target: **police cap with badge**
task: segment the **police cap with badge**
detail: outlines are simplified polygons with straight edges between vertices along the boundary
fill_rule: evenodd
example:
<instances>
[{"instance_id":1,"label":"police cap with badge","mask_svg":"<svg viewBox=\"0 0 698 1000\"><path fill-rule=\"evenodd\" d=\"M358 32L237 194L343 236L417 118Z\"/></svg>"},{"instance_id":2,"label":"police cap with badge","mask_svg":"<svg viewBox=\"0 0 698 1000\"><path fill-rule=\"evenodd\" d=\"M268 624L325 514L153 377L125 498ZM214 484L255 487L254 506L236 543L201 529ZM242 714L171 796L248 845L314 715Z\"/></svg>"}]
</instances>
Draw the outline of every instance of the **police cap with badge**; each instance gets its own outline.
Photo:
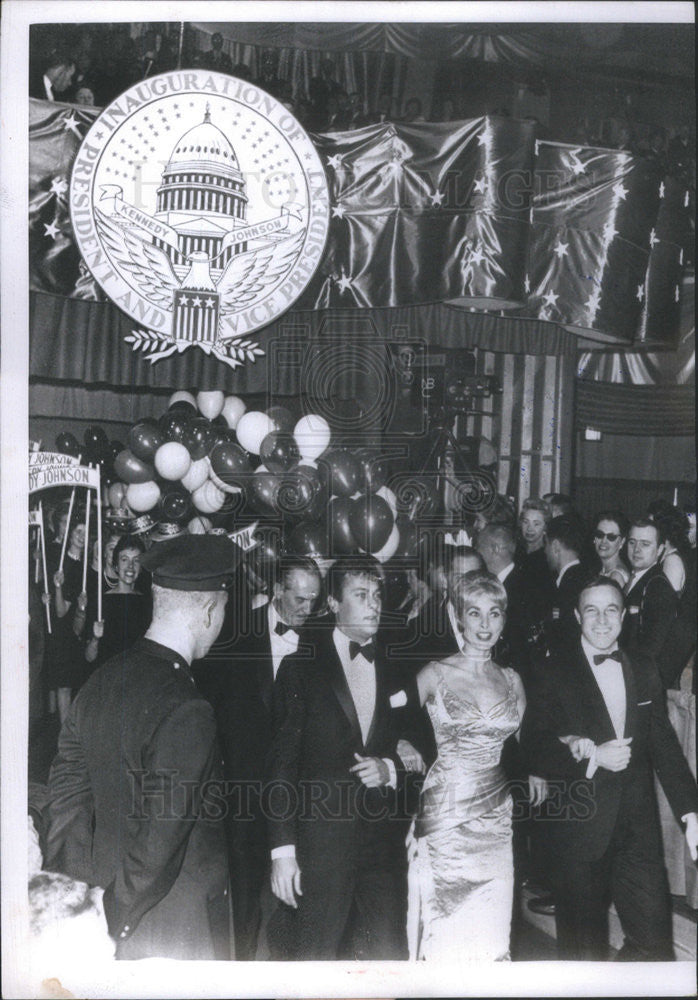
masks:
<instances>
[{"instance_id":1,"label":"police cap with badge","mask_svg":"<svg viewBox=\"0 0 698 1000\"><path fill-rule=\"evenodd\" d=\"M242 560L242 550L226 535L194 535L187 534L161 541L142 556L141 565L152 574L152 583L160 587L183 591L215 591L228 589L233 581L236 570Z\"/></svg>"}]
</instances>

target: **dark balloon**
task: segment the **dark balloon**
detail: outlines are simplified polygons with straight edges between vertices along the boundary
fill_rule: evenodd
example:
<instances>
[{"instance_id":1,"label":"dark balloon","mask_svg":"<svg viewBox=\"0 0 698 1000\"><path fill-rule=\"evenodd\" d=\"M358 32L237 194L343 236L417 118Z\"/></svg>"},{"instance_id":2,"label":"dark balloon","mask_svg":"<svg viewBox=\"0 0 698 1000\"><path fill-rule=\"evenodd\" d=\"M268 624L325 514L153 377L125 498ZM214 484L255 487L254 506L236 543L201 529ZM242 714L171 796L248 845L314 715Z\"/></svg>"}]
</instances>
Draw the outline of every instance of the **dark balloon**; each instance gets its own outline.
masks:
<instances>
[{"instance_id":1,"label":"dark balloon","mask_svg":"<svg viewBox=\"0 0 698 1000\"><path fill-rule=\"evenodd\" d=\"M155 471L153 465L148 464L139 459L130 450L126 449L117 455L114 461L114 470L116 475L119 480L127 484L148 482L154 479L155 475Z\"/></svg>"},{"instance_id":2,"label":"dark balloon","mask_svg":"<svg viewBox=\"0 0 698 1000\"><path fill-rule=\"evenodd\" d=\"M247 480L247 495L249 506L261 513L268 513L277 511L277 498L281 480L279 476L268 471L256 472Z\"/></svg>"},{"instance_id":3,"label":"dark balloon","mask_svg":"<svg viewBox=\"0 0 698 1000\"><path fill-rule=\"evenodd\" d=\"M347 497L352 496L359 488L361 476L361 465L351 452L344 450L337 449L325 453L319 461L327 467L328 487L330 494Z\"/></svg>"},{"instance_id":4,"label":"dark balloon","mask_svg":"<svg viewBox=\"0 0 698 1000\"><path fill-rule=\"evenodd\" d=\"M360 449L354 454L360 465L361 477L359 488L364 492L375 492L387 483L388 471L386 460L377 456L374 452L368 449Z\"/></svg>"},{"instance_id":5,"label":"dark balloon","mask_svg":"<svg viewBox=\"0 0 698 1000\"><path fill-rule=\"evenodd\" d=\"M123 442L115 439L110 442L109 445L108 454L112 462L121 451L125 450L126 446Z\"/></svg>"},{"instance_id":6,"label":"dark balloon","mask_svg":"<svg viewBox=\"0 0 698 1000\"><path fill-rule=\"evenodd\" d=\"M240 446L231 442L219 442L212 450L210 456L211 467L214 473L228 486L237 486L244 488L246 484L251 481L251 469L247 455Z\"/></svg>"},{"instance_id":7,"label":"dark balloon","mask_svg":"<svg viewBox=\"0 0 698 1000\"><path fill-rule=\"evenodd\" d=\"M217 423L218 417L216 420L211 422L215 435L214 443L211 449L221 443L233 443L237 444L237 436L235 430L227 427L225 424L221 425Z\"/></svg>"},{"instance_id":8,"label":"dark balloon","mask_svg":"<svg viewBox=\"0 0 698 1000\"><path fill-rule=\"evenodd\" d=\"M280 473L289 469L300 460L300 453L295 439L290 432L274 431L264 437L260 447L260 457L264 465L272 472Z\"/></svg>"},{"instance_id":9,"label":"dark balloon","mask_svg":"<svg viewBox=\"0 0 698 1000\"><path fill-rule=\"evenodd\" d=\"M307 477L297 466L287 472L280 474L280 484L277 497L277 510L285 520L297 522L314 518L320 513L323 506L322 495L315 491L312 478Z\"/></svg>"},{"instance_id":10,"label":"dark balloon","mask_svg":"<svg viewBox=\"0 0 698 1000\"><path fill-rule=\"evenodd\" d=\"M164 437L165 442L174 441L181 443L188 427L192 420L191 409L187 403L186 409L184 406L180 407L176 405L160 418L159 425Z\"/></svg>"},{"instance_id":11,"label":"dark balloon","mask_svg":"<svg viewBox=\"0 0 698 1000\"><path fill-rule=\"evenodd\" d=\"M393 556L394 559L416 559L420 550L424 543L424 534L415 523L408 520L400 520L398 524L400 536L400 540L397 548Z\"/></svg>"},{"instance_id":12,"label":"dark balloon","mask_svg":"<svg viewBox=\"0 0 698 1000\"><path fill-rule=\"evenodd\" d=\"M99 454L108 447L108 438L104 430L100 427L94 426L89 426L84 433L84 441L86 448L92 450L94 454Z\"/></svg>"},{"instance_id":13,"label":"dark balloon","mask_svg":"<svg viewBox=\"0 0 698 1000\"><path fill-rule=\"evenodd\" d=\"M199 417L192 420L185 429L181 442L188 450L193 460L198 460L208 455L216 442L217 436L217 431L205 417Z\"/></svg>"},{"instance_id":14,"label":"dark balloon","mask_svg":"<svg viewBox=\"0 0 698 1000\"><path fill-rule=\"evenodd\" d=\"M360 548L371 553L379 551L386 543L391 533L394 523L394 517L392 511L386 501L380 496L376 494L369 494L352 500L349 515L349 522L352 533Z\"/></svg>"},{"instance_id":15,"label":"dark balloon","mask_svg":"<svg viewBox=\"0 0 698 1000\"><path fill-rule=\"evenodd\" d=\"M69 432L61 432L56 439L56 448L59 453L78 457L82 450L77 440L73 434Z\"/></svg>"},{"instance_id":16,"label":"dark balloon","mask_svg":"<svg viewBox=\"0 0 698 1000\"><path fill-rule=\"evenodd\" d=\"M343 497L335 497L329 502L328 515L331 546L330 552L331 556L355 553L359 549L350 527L349 517L352 501Z\"/></svg>"},{"instance_id":17,"label":"dark balloon","mask_svg":"<svg viewBox=\"0 0 698 1000\"><path fill-rule=\"evenodd\" d=\"M293 415L286 407L276 405L269 408L266 412L275 425L277 430L285 432L292 432L295 426L296 421Z\"/></svg>"},{"instance_id":18,"label":"dark balloon","mask_svg":"<svg viewBox=\"0 0 698 1000\"><path fill-rule=\"evenodd\" d=\"M327 558L329 547L327 535L327 527L325 521L305 521L295 527L287 538L286 549L289 553L300 555L306 555L316 558Z\"/></svg>"},{"instance_id":19,"label":"dark balloon","mask_svg":"<svg viewBox=\"0 0 698 1000\"><path fill-rule=\"evenodd\" d=\"M180 399L177 400L168 407L168 413L176 413L185 414L191 417L198 413L197 407L188 400Z\"/></svg>"},{"instance_id":20,"label":"dark balloon","mask_svg":"<svg viewBox=\"0 0 698 1000\"><path fill-rule=\"evenodd\" d=\"M163 520L178 523L188 521L192 513L192 504L190 494L180 483L169 483L163 486L159 504Z\"/></svg>"},{"instance_id":21,"label":"dark balloon","mask_svg":"<svg viewBox=\"0 0 698 1000\"><path fill-rule=\"evenodd\" d=\"M150 419L137 422L128 433L128 446L134 455L144 461L152 462L156 451L164 442L164 435L156 421Z\"/></svg>"}]
</instances>

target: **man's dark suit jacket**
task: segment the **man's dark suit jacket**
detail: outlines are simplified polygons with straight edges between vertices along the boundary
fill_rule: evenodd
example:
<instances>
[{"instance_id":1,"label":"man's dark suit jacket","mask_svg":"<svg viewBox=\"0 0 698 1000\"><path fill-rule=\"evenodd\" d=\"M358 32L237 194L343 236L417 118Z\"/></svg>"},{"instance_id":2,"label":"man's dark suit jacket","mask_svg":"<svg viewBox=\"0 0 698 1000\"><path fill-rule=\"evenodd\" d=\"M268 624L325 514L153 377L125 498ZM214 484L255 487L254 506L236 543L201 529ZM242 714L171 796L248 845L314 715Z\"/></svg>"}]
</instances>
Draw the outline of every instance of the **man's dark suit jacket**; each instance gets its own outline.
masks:
<instances>
[{"instance_id":1,"label":"man's dark suit jacket","mask_svg":"<svg viewBox=\"0 0 698 1000\"><path fill-rule=\"evenodd\" d=\"M117 957L127 959L162 957L194 959L228 958L227 897L228 874L219 796L206 809L208 781L220 781L219 758L212 707L198 694L185 660L174 651L144 638L129 651L98 668L77 695L59 737L58 754L51 769L43 845L45 868L105 888L104 907L110 934L117 940Z\"/></svg>"},{"instance_id":2,"label":"man's dark suit jacket","mask_svg":"<svg viewBox=\"0 0 698 1000\"><path fill-rule=\"evenodd\" d=\"M579 640L558 656L529 699L522 730L522 748L531 772L546 778L553 785L542 815L550 817L545 827L551 849L567 858L591 861L599 859L608 847L618 816L622 812L661 851L652 771L656 770L676 817L698 809L696 786L666 713L663 690L652 660L646 656L621 654L626 693L626 720L624 737L632 737L632 755L627 769L616 773L600 768L589 781L585 776L589 760L575 761L568 747L558 738L572 735L591 739L597 746L616 737L605 703Z\"/></svg>"},{"instance_id":3,"label":"man's dark suit jacket","mask_svg":"<svg viewBox=\"0 0 698 1000\"><path fill-rule=\"evenodd\" d=\"M654 659L665 688L674 681L676 674L685 664L677 664L674 647L671 641L672 632L676 627L678 600L676 593L663 572L660 564L654 564L637 582L625 596L626 611L621 637L624 645L650 654Z\"/></svg>"},{"instance_id":4,"label":"man's dark suit jacket","mask_svg":"<svg viewBox=\"0 0 698 1000\"><path fill-rule=\"evenodd\" d=\"M269 757L268 773L272 786L269 804L270 848L294 843L299 866L330 867L356 864L359 851L369 848L376 866L405 867L405 817L399 801L399 790L403 785L404 771L396 753L397 734L390 696L388 672L378 650L376 658L376 704L373 720L365 743L337 650L332 639L332 628L316 632L316 648L310 658L302 651L283 659L274 688L274 713L277 726ZM356 762L354 753L394 760L399 778L398 788L365 788L349 770ZM289 803L288 787L297 791ZM313 806L313 796L321 796L321 803Z\"/></svg>"},{"instance_id":5,"label":"man's dark suit jacket","mask_svg":"<svg viewBox=\"0 0 698 1000\"><path fill-rule=\"evenodd\" d=\"M547 654L552 655L575 640L579 634L579 625L575 616L579 595L589 576L588 570L583 564L579 563L566 570L559 585L554 585L552 609L545 623ZM546 670L549 664L545 664Z\"/></svg>"}]
</instances>

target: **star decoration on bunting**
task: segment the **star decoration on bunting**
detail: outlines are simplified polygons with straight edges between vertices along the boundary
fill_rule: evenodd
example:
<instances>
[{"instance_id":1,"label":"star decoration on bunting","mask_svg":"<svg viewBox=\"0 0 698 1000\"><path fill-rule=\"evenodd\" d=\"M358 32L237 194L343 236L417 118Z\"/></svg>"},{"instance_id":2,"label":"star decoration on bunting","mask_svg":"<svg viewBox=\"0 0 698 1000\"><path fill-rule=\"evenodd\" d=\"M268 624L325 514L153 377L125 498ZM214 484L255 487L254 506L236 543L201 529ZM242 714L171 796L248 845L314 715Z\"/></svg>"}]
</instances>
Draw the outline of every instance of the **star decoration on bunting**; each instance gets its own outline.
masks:
<instances>
[{"instance_id":1,"label":"star decoration on bunting","mask_svg":"<svg viewBox=\"0 0 698 1000\"><path fill-rule=\"evenodd\" d=\"M486 130L486 126L482 132L478 134L477 139L478 145L481 146L486 145L488 137Z\"/></svg>"},{"instance_id":2,"label":"star decoration on bunting","mask_svg":"<svg viewBox=\"0 0 698 1000\"><path fill-rule=\"evenodd\" d=\"M81 134L78 127L79 124L73 113L71 112L70 116L66 118L63 124L64 129L73 131L77 138L82 138Z\"/></svg>"},{"instance_id":3,"label":"star decoration on bunting","mask_svg":"<svg viewBox=\"0 0 698 1000\"><path fill-rule=\"evenodd\" d=\"M613 188L614 193L620 200L624 201L628 193L628 189L620 182L615 184Z\"/></svg>"},{"instance_id":4,"label":"star decoration on bunting","mask_svg":"<svg viewBox=\"0 0 698 1000\"><path fill-rule=\"evenodd\" d=\"M441 206L444 197L443 193L437 190L429 195L431 201L431 205L434 206L436 205Z\"/></svg>"},{"instance_id":5,"label":"star decoration on bunting","mask_svg":"<svg viewBox=\"0 0 698 1000\"><path fill-rule=\"evenodd\" d=\"M641 303L644 297L644 287L641 283L637 288L636 297Z\"/></svg>"},{"instance_id":6,"label":"star decoration on bunting","mask_svg":"<svg viewBox=\"0 0 698 1000\"><path fill-rule=\"evenodd\" d=\"M478 244L471 253L468 259L468 264L471 265L475 264L479 266L485 258L485 254L483 253L481 248L479 244Z\"/></svg>"},{"instance_id":7,"label":"star decoration on bunting","mask_svg":"<svg viewBox=\"0 0 698 1000\"><path fill-rule=\"evenodd\" d=\"M612 221L608 221L604 227L603 232L604 238L609 244L617 234L618 231L616 230Z\"/></svg>"},{"instance_id":8,"label":"star decoration on bunting","mask_svg":"<svg viewBox=\"0 0 698 1000\"><path fill-rule=\"evenodd\" d=\"M657 238L655 229L653 228L650 233L649 242L650 248L653 248L660 240Z\"/></svg>"},{"instance_id":9,"label":"star decoration on bunting","mask_svg":"<svg viewBox=\"0 0 698 1000\"><path fill-rule=\"evenodd\" d=\"M343 218L346 210L341 204L336 206L332 206L331 210L333 218Z\"/></svg>"},{"instance_id":10,"label":"star decoration on bunting","mask_svg":"<svg viewBox=\"0 0 698 1000\"><path fill-rule=\"evenodd\" d=\"M525 276L524 287L525 293L528 294L530 293L530 279L528 275Z\"/></svg>"},{"instance_id":11,"label":"star decoration on bunting","mask_svg":"<svg viewBox=\"0 0 698 1000\"><path fill-rule=\"evenodd\" d=\"M483 177L475 181L474 186L474 191L478 193L484 194L485 190L485 178Z\"/></svg>"},{"instance_id":12,"label":"star decoration on bunting","mask_svg":"<svg viewBox=\"0 0 698 1000\"><path fill-rule=\"evenodd\" d=\"M659 189L659 198L662 199L665 197L665 185L663 180L660 184Z\"/></svg>"},{"instance_id":13,"label":"star decoration on bunting","mask_svg":"<svg viewBox=\"0 0 698 1000\"><path fill-rule=\"evenodd\" d=\"M351 287L351 281L342 271L341 277L337 279L337 283L340 293L344 292Z\"/></svg>"},{"instance_id":14,"label":"star decoration on bunting","mask_svg":"<svg viewBox=\"0 0 698 1000\"><path fill-rule=\"evenodd\" d=\"M601 292L597 287L592 294L585 305L585 307L593 319L599 307Z\"/></svg>"},{"instance_id":15,"label":"star decoration on bunting","mask_svg":"<svg viewBox=\"0 0 698 1000\"><path fill-rule=\"evenodd\" d=\"M565 256L567 256L569 244L567 243L563 243L558 239L557 245L553 248L553 252L557 255L560 260Z\"/></svg>"},{"instance_id":16,"label":"star decoration on bunting","mask_svg":"<svg viewBox=\"0 0 698 1000\"><path fill-rule=\"evenodd\" d=\"M50 192L60 198L67 192L68 186L64 178L60 177L55 177L52 182Z\"/></svg>"},{"instance_id":17,"label":"star decoration on bunting","mask_svg":"<svg viewBox=\"0 0 698 1000\"><path fill-rule=\"evenodd\" d=\"M544 305L552 307L556 306L558 295L552 291L552 289L545 294L544 299Z\"/></svg>"},{"instance_id":18,"label":"star decoration on bunting","mask_svg":"<svg viewBox=\"0 0 698 1000\"><path fill-rule=\"evenodd\" d=\"M202 304L202 302L201 298L197 296L192 301L192 305L196 308L200 308Z\"/></svg>"},{"instance_id":19,"label":"star decoration on bunting","mask_svg":"<svg viewBox=\"0 0 698 1000\"><path fill-rule=\"evenodd\" d=\"M215 304L215 300L211 298L207 298L205 301L204 305L210 308L213 308Z\"/></svg>"},{"instance_id":20,"label":"star decoration on bunting","mask_svg":"<svg viewBox=\"0 0 698 1000\"><path fill-rule=\"evenodd\" d=\"M60 231L59 227L56 224L56 218L50 225L44 224L45 235L55 240Z\"/></svg>"},{"instance_id":21,"label":"star decoration on bunting","mask_svg":"<svg viewBox=\"0 0 698 1000\"><path fill-rule=\"evenodd\" d=\"M340 154L336 154L328 158L328 163L335 171L342 168L342 157Z\"/></svg>"}]
</instances>

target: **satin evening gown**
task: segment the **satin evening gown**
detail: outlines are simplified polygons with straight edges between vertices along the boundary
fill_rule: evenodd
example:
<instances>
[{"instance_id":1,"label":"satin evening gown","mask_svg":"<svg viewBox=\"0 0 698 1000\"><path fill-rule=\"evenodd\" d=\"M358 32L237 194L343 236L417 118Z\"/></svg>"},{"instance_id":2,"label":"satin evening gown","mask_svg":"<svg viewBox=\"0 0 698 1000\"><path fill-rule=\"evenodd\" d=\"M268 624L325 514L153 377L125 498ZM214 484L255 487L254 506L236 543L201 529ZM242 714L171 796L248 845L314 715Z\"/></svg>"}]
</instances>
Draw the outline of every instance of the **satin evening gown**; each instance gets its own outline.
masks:
<instances>
[{"instance_id":1,"label":"satin evening gown","mask_svg":"<svg viewBox=\"0 0 698 1000\"><path fill-rule=\"evenodd\" d=\"M424 782L419 818L416 822L417 854L414 862L419 890L419 939L417 957L425 960L474 961L508 960L513 897L512 802L500 761L504 741L519 728L520 721L511 668L504 668L508 688L506 696L485 712L457 695L448 687L439 664L436 695L426 701L439 753Z\"/></svg>"}]
</instances>

